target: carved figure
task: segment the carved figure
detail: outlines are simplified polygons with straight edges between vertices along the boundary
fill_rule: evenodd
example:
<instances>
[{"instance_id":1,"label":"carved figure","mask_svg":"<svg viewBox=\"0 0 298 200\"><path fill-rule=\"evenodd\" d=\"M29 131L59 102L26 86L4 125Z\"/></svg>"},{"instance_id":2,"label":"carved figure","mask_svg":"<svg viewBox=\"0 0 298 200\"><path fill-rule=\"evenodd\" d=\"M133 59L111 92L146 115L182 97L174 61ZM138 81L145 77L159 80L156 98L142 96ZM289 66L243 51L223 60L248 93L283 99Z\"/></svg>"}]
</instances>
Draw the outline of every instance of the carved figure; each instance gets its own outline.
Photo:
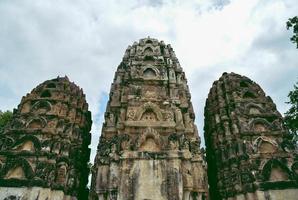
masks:
<instances>
[{"instance_id":1,"label":"carved figure","mask_svg":"<svg viewBox=\"0 0 298 200\"><path fill-rule=\"evenodd\" d=\"M175 116L176 126L179 128L184 128L183 119L182 114L180 109L176 107L175 110Z\"/></svg>"}]
</instances>

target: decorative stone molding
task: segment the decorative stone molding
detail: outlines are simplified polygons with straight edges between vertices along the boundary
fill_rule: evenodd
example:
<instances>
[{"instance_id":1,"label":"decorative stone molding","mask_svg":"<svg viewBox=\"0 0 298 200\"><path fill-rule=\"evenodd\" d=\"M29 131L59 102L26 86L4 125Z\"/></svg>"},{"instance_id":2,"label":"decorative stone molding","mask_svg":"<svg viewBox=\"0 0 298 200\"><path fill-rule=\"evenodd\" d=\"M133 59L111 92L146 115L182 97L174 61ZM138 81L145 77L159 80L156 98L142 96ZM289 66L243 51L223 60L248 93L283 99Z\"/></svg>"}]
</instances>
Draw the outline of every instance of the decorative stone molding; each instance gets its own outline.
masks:
<instances>
[{"instance_id":1,"label":"decorative stone molding","mask_svg":"<svg viewBox=\"0 0 298 200\"><path fill-rule=\"evenodd\" d=\"M0 134L0 195L0 199L10 198L9 195L4 197L4 190L12 196L18 196L23 199L31 199L34 195L34 199L55 199L59 200L71 198L82 199L86 199L88 195L86 187L89 171L87 164L89 160L90 151L88 147L90 143L91 115L87 108L87 104L85 100L85 96L79 87L69 81L67 77L62 78L58 78L46 81L38 86L30 93L23 97L18 109L14 111L12 121Z\"/></svg>"},{"instance_id":2,"label":"decorative stone molding","mask_svg":"<svg viewBox=\"0 0 298 200\"><path fill-rule=\"evenodd\" d=\"M155 113L158 121L162 121L163 120L162 116L162 112L158 105L155 104L151 102L146 102L146 103L139 107L136 112L135 116L135 120L138 121L140 121L141 120L143 115L146 111L150 111L154 113L154 115Z\"/></svg>"},{"instance_id":3,"label":"decorative stone molding","mask_svg":"<svg viewBox=\"0 0 298 200\"><path fill-rule=\"evenodd\" d=\"M145 199L166 200L207 199L206 167L199 148L198 135L194 122L194 114L185 77L171 46L152 38L145 38L127 48L122 62L117 69L106 111L104 123L92 172L92 180L89 198L93 200L101 199L106 200L114 199L123 200ZM114 120L109 119L112 113ZM115 94L119 94L119 98L115 98Z\"/></svg>"},{"instance_id":4,"label":"decorative stone molding","mask_svg":"<svg viewBox=\"0 0 298 200\"><path fill-rule=\"evenodd\" d=\"M297 156L293 142L287 139L290 135L283 127L283 120L276 108L270 97L266 97L265 93L257 84L246 77L232 73L224 73L220 79L214 82L207 99L205 109L205 126L204 126L208 168L208 177L211 199L221 200L228 199L283 199L289 196L297 196L298 192L297 177L293 176L295 172L290 169ZM278 191L278 193L274 194L274 191ZM289 189L293 190L289 193Z\"/></svg>"}]
</instances>

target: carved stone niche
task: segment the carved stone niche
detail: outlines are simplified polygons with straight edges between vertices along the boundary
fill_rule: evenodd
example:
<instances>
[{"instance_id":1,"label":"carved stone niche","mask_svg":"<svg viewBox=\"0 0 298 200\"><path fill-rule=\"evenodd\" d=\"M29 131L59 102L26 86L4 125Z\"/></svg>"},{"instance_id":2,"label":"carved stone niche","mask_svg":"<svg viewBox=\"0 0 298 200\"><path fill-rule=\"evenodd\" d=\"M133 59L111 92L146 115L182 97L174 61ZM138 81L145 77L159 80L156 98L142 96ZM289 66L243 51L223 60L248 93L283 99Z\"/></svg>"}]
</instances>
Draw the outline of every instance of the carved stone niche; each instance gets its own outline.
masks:
<instances>
[{"instance_id":1,"label":"carved stone niche","mask_svg":"<svg viewBox=\"0 0 298 200\"><path fill-rule=\"evenodd\" d=\"M40 97L43 98L48 98L52 97L52 93L48 90L44 90L41 94Z\"/></svg>"},{"instance_id":2,"label":"carved stone niche","mask_svg":"<svg viewBox=\"0 0 298 200\"><path fill-rule=\"evenodd\" d=\"M148 46L144 49L144 52L143 50L144 55L153 55L154 53L152 47Z\"/></svg>"},{"instance_id":3,"label":"carved stone niche","mask_svg":"<svg viewBox=\"0 0 298 200\"><path fill-rule=\"evenodd\" d=\"M180 146L180 136L176 133L171 134L168 138L168 148L171 150L179 150Z\"/></svg>"},{"instance_id":4,"label":"carved stone niche","mask_svg":"<svg viewBox=\"0 0 298 200\"><path fill-rule=\"evenodd\" d=\"M281 181L285 181L289 180L290 176L290 171L287 167L287 166L282 163L278 160L274 159L270 159L264 166L262 172L263 176L265 181L276 182Z\"/></svg>"},{"instance_id":5,"label":"carved stone niche","mask_svg":"<svg viewBox=\"0 0 298 200\"><path fill-rule=\"evenodd\" d=\"M181 108L176 107L174 108L175 116L176 128L179 130L184 129L184 126L182 113L180 109Z\"/></svg>"},{"instance_id":6,"label":"carved stone niche","mask_svg":"<svg viewBox=\"0 0 298 200\"><path fill-rule=\"evenodd\" d=\"M278 150L278 145L275 140L272 139L264 136L260 136L262 137L259 137L254 141L255 151L262 154L271 153L271 154L277 152Z\"/></svg>"},{"instance_id":7,"label":"carved stone niche","mask_svg":"<svg viewBox=\"0 0 298 200\"><path fill-rule=\"evenodd\" d=\"M44 114L50 112L52 108L52 106L50 102L43 100L37 102L32 106L31 111L37 114Z\"/></svg>"},{"instance_id":8,"label":"carved stone niche","mask_svg":"<svg viewBox=\"0 0 298 200\"><path fill-rule=\"evenodd\" d=\"M138 121L139 121L146 118L143 118L146 117L148 115L149 118L147 119L150 119L149 115L150 117L151 115L151 119L155 119L156 122L157 121L162 121L162 114L161 110L158 105L155 104L150 102L146 102L148 103L143 104L137 111L135 115L135 119ZM153 121L155 121L154 120L150 120ZM155 116L154 118L152 117ZM145 116L144 115L145 113Z\"/></svg>"},{"instance_id":9,"label":"carved stone niche","mask_svg":"<svg viewBox=\"0 0 298 200\"><path fill-rule=\"evenodd\" d=\"M106 113L105 116L106 120L105 118L106 122L106 125L109 127L111 127L115 126L115 117L113 113Z\"/></svg>"},{"instance_id":10,"label":"carved stone niche","mask_svg":"<svg viewBox=\"0 0 298 200\"><path fill-rule=\"evenodd\" d=\"M62 162L58 163L58 165L56 171L56 183L58 183L60 185L64 185L66 183L67 171L68 166L67 165L65 162Z\"/></svg>"},{"instance_id":11,"label":"carved stone niche","mask_svg":"<svg viewBox=\"0 0 298 200\"><path fill-rule=\"evenodd\" d=\"M160 137L158 133L155 129L148 127L148 129L147 127L142 135L138 140L138 150L140 151L144 151L157 152L161 150L161 148Z\"/></svg>"},{"instance_id":12,"label":"carved stone niche","mask_svg":"<svg viewBox=\"0 0 298 200\"><path fill-rule=\"evenodd\" d=\"M14 168L8 171L8 172L4 178L7 179L26 179L25 173L22 167L20 166L18 166Z\"/></svg>"},{"instance_id":13,"label":"carved stone niche","mask_svg":"<svg viewBox=\"0 0 298 200\"><path fill-rule=\"evenodd\" d=\"M34 143L35 142L29 139L25 139L13 149L17 150L15 151L24 151L35 152L36 148Z\"/></svg>"},{"instance_id":14,"label":"carved stone niche","mask_svg":"<svg viewBox=\"0 0 298 200\"><path fill-rule=\"evenodd\" d=\"M258 123L254 124L254 130L257 132L265 132L266 131L266 127L261 123Z\"/></svg>"},{"instance_id":15,"label":"carved stone niche","mask_svg":"<svg viewBox=\"0 0 298 200\"><path fill-rule=\"evenodd\" d=\"M44 128L47 123L45 119L41 117L36 117L38 118L34 118L29 121L26 126L28 128L35 129L39 129Z\"/></svg>"},{"instance_id":16,"label":"carved stone niche","mask_svg":"<svg viewBox=\"0 0 298 200\"><path fill-rule=\"evenodd\" d=\"M250 129L251 130L255 132L265 132L269 131L271 127L270 123L266 120L261 118L256 118L258 119L252 119L254 120L250 121L249 125Z\"/></svg>"},{"instance_id":17,"label":"carved stone niche","mask_svg":"<svg viewBox=\"0 0 298 200\"><path fill-rule=\"evenodd\" d=\"M264 109L258 104L250 103L246 106L245 107L245 112L250 115L258 115L264 112Z\"/></svg>"},{"instance_id":18,"label":"carved stone niche","mask_svg":"<svg viewBox=\"0 0 298 200\"><path fill-rule=\"evenodd\" d=\"M154 64L156 60L155 56L146 55L143 57L143 61L146 65L147 64L153 65Z\"/></svg>"},{"instance_id":19,"label":"carved stone niche","mask_svg":"<svg viewBox=\"0 0 298 200\"><path fill-rule=\"evenodd\" d=\"M156 67L149 65L145 67L144 66L143 73L143 78L146 79L156 79L158 78L160 73L159 74L159 70Z\"/></svg>"},{"instance_id":20,"label":"carved stone niche","mask_svg":"<svg viewBox=\"0 0 298 200\"><path fill-rule=\"evenodd\" d=\"M283 169L279 166L275 166L274 169L273 167L270 175L270 179L268 180L273 181L281 181L288 180L288 174L283 171Z\"/></svg>"},{"instance_id":21,"label":"carved stone niche","mask_svg":"<svg viewBox=\"0 0 298 200\"><path fill-rule=\"evenodd\" d=\"M262 141L259 147L259 152L262 153L272 153L276 152L277 148L271 144L272 143L266 141Z\"/></svg>"},{"instance_id":22,"label":"carved stone niche","mask_svg":"<svg viewBox=\"0 0 298 200\"><path fill-rule=\"evenodd\" d=\"M30 111L31 105L29 101L28 101L22 105L21 110L22 115L24 113L28 113Z\"/></svg>"},{"instance_id":23,"label":"carved stone niche","mask_svg":"<svg viewBox=\"0 0 298 200\"><path fill-rule=\"evenodd\" d=\"M31 165L26 159L22 158L17 158L19 159L11 159L7 160L3 170L1 172L1 177L3 177L3 179L11 179L24 180L32 178L33 174L33 170Z\"/></svg>"},{"instance_id":24,"label":"carved stone niche","mask_svg":"<svg viewBox=\"0 0 298 200\"><path fill-rule=\"evenodd\" d=\"M242 98L245 99L252 99L256 98L256 94L254 92L250 91L246 91L243 95Z\"/></svg>"},{"instance_id":25,"label":"carved stone niche","mask_svg":"<svg viewBox=\"0 0 298 200\"><path fill-rule=\"evenodd\" d=\"M155 113L153 111L149 110L148 110L144 112L141 118L142 121L157 121L157 117Z\"/></svg>"}]
</instances>

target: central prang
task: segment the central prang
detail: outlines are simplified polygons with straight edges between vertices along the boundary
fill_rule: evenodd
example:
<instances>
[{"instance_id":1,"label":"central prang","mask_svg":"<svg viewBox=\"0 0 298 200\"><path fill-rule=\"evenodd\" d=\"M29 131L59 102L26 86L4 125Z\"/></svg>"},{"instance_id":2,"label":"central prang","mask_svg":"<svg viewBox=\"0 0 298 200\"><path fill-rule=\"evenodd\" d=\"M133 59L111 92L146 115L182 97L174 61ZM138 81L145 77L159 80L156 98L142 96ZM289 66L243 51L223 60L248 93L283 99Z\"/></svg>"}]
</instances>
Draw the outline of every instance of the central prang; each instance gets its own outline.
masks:
<instances>
[{"instance_id":1,"label":"central prang","mask_svg":"<svg viewBox=\"0 0 298 200\"><path fill-rule=\"evenodd\" d=\"M105 115L105 122L103 126L93 169L90 199L102 199L133 200L138 199L165 200L169 199L176 200L189 199L193 197L200 199L207 195L206 171L200 148L200 139L194 121L195 117L190 98L190 94L185 75L171 46L152 38L145 38L128 47L122 61L117 70L111 87L110 96Z\"/></svg>"}]
</instances>

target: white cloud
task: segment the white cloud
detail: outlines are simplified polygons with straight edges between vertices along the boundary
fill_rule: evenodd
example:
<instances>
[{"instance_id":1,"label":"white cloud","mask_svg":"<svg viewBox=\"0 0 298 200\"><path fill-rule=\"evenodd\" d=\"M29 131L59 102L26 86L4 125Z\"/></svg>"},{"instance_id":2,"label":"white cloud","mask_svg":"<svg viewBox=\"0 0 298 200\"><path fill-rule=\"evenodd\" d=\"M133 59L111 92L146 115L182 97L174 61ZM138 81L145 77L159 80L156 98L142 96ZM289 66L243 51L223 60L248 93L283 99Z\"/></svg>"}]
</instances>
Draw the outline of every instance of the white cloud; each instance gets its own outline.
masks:
<instances>
[{"instance_id":1,"label":"white cloud","mask_svg":"<svg viewBox=\"0 0 298 200\"><path fill-rule=\"evenodd\" d=\"M126 47L141 38L149 36L171 43L182 66L186 72L192 95L192 99L197 115L197 122L201 136L203 132L203 110L206 98L213 81L217 79L224 71L240 73L249 77L260 84L263 88L273 99L282 113L287 109L285 103L287 94L297 80L298 70L297 50L294 45L290 43L290 32L286 30L285 23L288 18L298 14L298 4L293 0L278 0L272 1L250 0L212 1L208 0L186 1L188 0L157 1L143 0L127 1L67 0L63 1L39 0L1 0L0 5L0 91L0 109L4 110L16 107L22 97L39 83L54 77L67 74L71 80L83 88L92 112L94 123L92 129L93 138L92 143L92 162L100 132L103 113L99 110L106 107L104 98L108 92L116 69L122 58Z\"/></svg>"}]
</instances>

